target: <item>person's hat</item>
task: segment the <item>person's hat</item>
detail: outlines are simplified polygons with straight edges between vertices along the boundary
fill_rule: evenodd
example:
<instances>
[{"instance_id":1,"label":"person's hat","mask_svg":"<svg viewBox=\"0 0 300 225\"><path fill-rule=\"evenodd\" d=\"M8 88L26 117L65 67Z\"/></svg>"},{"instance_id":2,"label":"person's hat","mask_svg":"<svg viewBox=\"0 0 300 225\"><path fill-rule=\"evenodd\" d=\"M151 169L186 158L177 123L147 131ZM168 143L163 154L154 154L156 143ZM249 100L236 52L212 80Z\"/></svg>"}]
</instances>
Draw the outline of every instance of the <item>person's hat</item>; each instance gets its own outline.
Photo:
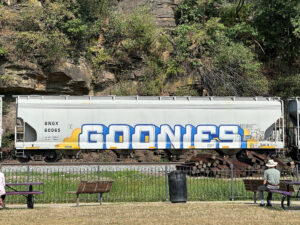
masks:
<instances>
[{"instance_id":1,"label":"person's hat","mask_svg":"<svg viewBox=\"0 0 300 225\"><path fill-rule=\"evenodd\" d=\"M271 159L269 160L268 161L266 164L267 167L275 167L278 163Z\"/></svg>"}]
</instances>

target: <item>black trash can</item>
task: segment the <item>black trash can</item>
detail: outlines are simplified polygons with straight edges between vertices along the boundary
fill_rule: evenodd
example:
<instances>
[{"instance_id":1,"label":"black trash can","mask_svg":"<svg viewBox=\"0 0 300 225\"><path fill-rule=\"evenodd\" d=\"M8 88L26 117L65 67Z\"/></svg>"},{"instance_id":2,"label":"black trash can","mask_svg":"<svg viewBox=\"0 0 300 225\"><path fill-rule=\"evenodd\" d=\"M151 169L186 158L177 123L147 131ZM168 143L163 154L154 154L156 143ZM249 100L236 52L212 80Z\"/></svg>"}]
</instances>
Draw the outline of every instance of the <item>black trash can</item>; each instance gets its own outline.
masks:
<instances>
[{"instance_id":1,"label":"black trash can","mask_svg":"<svg viewBox=\"0 0 300 225\"><path fill-rule=\"evenodd\" d=\"M177 170L168 174L168 181L169 187L170 201L173 203L186 202L187 200L187 190L186 177L186 173L182 171L178 170Z\"/></svg>"}]
</instances>

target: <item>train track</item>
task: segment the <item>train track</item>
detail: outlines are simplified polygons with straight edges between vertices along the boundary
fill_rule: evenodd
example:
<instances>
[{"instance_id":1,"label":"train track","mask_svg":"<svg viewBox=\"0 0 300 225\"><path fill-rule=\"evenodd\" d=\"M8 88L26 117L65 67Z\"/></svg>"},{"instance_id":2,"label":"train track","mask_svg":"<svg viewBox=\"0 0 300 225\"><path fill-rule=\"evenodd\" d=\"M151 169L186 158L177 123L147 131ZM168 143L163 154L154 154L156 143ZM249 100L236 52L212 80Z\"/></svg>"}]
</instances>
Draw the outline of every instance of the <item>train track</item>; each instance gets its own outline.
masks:
<instances>
[{"instance_id":1,"label":"train track","mask_svg":"<svg viewBox=\"0 0 300 225\"><path fill-rule=\"evenodd\" d=\"M32 163L2 163L2 166L98 166L96 165L103 166L155 166L174 165L178 165L183 163L181 162L132 162L128 163L120 162L68 162L60 163L62 162L54 163L50 163L42 162L36 163L30 162Z\"/></svg>"}]
</instances>

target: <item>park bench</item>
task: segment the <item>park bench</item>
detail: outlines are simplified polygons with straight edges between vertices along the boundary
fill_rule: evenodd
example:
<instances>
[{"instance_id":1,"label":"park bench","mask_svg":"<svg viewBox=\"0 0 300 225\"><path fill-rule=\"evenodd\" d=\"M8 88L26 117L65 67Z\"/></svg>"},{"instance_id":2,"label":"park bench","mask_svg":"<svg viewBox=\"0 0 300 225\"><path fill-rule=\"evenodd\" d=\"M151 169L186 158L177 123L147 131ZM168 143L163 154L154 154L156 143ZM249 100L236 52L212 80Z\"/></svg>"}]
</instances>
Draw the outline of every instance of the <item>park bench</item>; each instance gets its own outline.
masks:
<instances>
[{"instance_id":1,"label":"park bench","mask_svg":"<svg viewBox=\"0 0 300 225\"><path fill-rule=\"evenodd\" d=\"M6 195L23 195L27 200L27 208L33 209L34 207L34 199L33 195L36 194L42 194L45 192L37 191L33 191L33 185L41 185L44 183L40 182L27 182L23 183L7 183L6 186L7 190L8 189L13 191L6 191ZM27 191L21 190L17 190L11 186L28 186L28 190Z\"/></svg>"},{"instance_id":2,"label":"park bench","mask_svg":"<svg viewBox=\"0 0 300 225\"><path fill-rule=\"evenodd\" d=\"M257 190L259 186L263 185L263 180L261 179L243 179L244 184L247 191L251 191L254 192L254 203L256 203L256 193L259 191ZM285 199L287 196L291 196L294 191L293 187L292 186L288 192L287 190L287 186L285 182L290 180L280 180L280 185L279 189L275 190L271 190L270 192L275 193L282 194Z\"/></svg>"},{"instance_id":3,"label":"park bench","mask_svg":"<svg viewBox=\"0 0 300 225\"><path fill-rule=\"evenodd\" d=\"M72 191L66 192L70 194L75 194L77 195L76 206L79 206L79 195L82 194L100 194L100 206L102 203L102 197L103 193L108 193L112 187L113 181L80 181L76 191Z\"/></svg>"}]
</instances>

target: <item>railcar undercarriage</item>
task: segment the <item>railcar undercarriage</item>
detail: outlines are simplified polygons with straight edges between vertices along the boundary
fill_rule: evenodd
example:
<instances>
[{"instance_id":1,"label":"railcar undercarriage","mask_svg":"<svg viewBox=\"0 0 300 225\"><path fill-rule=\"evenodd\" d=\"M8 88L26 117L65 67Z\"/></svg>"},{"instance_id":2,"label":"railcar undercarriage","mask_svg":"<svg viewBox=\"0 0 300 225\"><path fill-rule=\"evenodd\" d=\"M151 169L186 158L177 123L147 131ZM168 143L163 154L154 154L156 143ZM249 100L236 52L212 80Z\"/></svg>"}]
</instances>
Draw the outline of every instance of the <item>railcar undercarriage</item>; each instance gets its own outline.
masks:
<instances>
[{"instance_id":1,"label":"railcar undercarriage","mask_svg":"<svg viewBox=\"0 0 300 225\"><path fill-rule=\"evenodd\" d=\"M217 155L221 157L238 158L242 161L247 158L246 152L252 152L260 154L272 158L281 158L290 157L294 160L299 161L299 151L296 149L291 150L287 149L249 150L245 149L223 150L179 150L171 149L169 150L102 150L94 151L88 150L21 150L17 150L11 155L6 154L6 156L3 160L6 158L16 158L19 162L24 163L31 161L44 161L48 163L56 162L62 159L62 158L75 160L82 159L83 155L87 155L93 153L101 154L106 151L106 152L110 151L114 154L117 161L126 161L129 159L139 162L150 161L159 161L182 162L188 160L192 157L199 154L212 154Z\"/></svg>"}]
</instances>

